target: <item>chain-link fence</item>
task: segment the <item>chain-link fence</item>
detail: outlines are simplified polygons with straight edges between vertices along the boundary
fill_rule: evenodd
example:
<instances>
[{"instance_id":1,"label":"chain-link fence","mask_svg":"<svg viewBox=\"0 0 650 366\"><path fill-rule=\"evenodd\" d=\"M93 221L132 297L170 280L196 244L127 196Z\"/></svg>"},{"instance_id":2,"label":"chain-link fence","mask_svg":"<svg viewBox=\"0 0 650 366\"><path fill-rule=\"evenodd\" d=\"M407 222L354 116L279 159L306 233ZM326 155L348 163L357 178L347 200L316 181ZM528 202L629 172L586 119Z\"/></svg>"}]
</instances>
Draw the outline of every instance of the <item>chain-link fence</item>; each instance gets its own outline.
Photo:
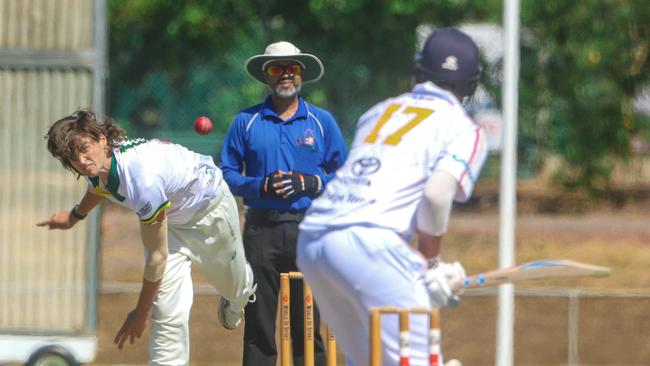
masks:
<instances>
[{"instance_id":1,"label":"chain-link fence","mask_svg":"<svg viewBox=\"0 0 650 366\"><path fill-rule=\"evenodd\" d=\"M263 86L250 78L243 71L244 56L238 57L233 56L241 65L223 71L207 65L194 67L188 70L184 82L178 85L162 72L152 72L145 76L141 84L130 88L120 89L119 94L111 94L109 115L133 137L159 138L181 144L197 152L218 158L223 139L236 113L243 108L264 101L265 91ZM198 116L206 116L213 121L213 131L207 135L195 134L192 123Z\"/></svg>"}]
</instances>

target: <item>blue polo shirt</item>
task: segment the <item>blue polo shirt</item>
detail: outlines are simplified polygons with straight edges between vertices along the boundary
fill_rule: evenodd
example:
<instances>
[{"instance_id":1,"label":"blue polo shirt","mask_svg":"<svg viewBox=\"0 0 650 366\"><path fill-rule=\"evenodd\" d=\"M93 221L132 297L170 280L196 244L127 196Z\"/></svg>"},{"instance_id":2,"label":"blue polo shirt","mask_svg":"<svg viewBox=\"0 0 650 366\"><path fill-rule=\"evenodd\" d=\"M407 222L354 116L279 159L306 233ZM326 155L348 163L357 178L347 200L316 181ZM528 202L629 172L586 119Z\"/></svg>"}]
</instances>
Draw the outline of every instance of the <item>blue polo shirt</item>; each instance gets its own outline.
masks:
<instances>
[{"instance_id":1,"label":"blue polo shirt","mask_svg":"<svg viewBox=\"0 0 650 366\"><path fill-rule=\"evenodd\" d=\"M291 197L286 199L261 197L260 188L265 177L278 170L299 172L309 175L319 175L324 185L334 177L335 170L342 166L347 156L347 152L342 134L334 118L330 113L311 104L299 97L299 107L293 117L285 121L280 118L273 109L272 101L269 96L265 102L246 109L237 114L225 138L221 153L221 168L225 179L233 193L243 197L246 205L253 208L272 209L284 212L305 210L311 205L312 197Z\"/></svg>"}]
</instances>

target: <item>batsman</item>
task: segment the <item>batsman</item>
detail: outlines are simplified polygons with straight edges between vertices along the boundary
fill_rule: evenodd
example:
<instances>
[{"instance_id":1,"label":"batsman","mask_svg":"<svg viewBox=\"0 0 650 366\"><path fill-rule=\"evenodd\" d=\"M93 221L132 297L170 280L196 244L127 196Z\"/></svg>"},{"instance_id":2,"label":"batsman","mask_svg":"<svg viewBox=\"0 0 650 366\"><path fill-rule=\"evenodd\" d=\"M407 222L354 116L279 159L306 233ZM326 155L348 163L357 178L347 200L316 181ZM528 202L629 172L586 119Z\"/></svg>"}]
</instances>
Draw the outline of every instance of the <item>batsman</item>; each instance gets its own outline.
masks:
<instances>
[{"instance_id":1,"label":"batsman","mask_svg":"<svg viewBox=\"0 0 650 366\"><path fill-rule=\"evenodd\" d=\"M127 316L113 340L121 350L126 342L133 344L141 336L149 319L151 323L149 342L149 365L189 365L189 317L193 299L193 287L190 270L193 263L210 283L228 302L228 307L218 307L220 322L228 329L234 328L241 320L244 307L254 295L256 289L251 268L246 261L240 232L237 204L211 157L198 154L179 145L162 141L141 139L127 140L122 129L107 119L101 124L92 111L80 110L55 122L46 134L48 150L68 170L78 177L85 176L88 188L80 202L69 210L56 213L36 225L53 229L71 229L102 201L106 199L132 210L139 219L145 259L142 287L136 306Z\"/></svg>"},{"instance_id":2,"label":"batsman","mask_svg":"<svg viewBox=\"0 0 650 366\"><path fill-rule=\"evenodd\" d=\"M442 237L446 232L453 201L464 201L469 198L486 156L486 142L482 129L469 117L461 102L472 96L477 86L479 74L479 56L477 47L471 38L454 27L434 31L427 39L415 65L415 85L411 91L380 102L360 117L349 156L321 196L313 203L300 227L297 255L297 263L319 302L324 320L332 330L348 359L348 365L369 365L369 310L374 307L390 306L405 309L424 307L444 307L456 304L459 296L451 290L450 280L465 277L464 268L458 263L444 263L439 256ZM413 316L411 320L411 365L428 365L427 328L426 318ZM398 365L400 357L397 318L382 321L383 365ZM419 251L409 245L416 236Z\"/></svg>"}]
</instances>

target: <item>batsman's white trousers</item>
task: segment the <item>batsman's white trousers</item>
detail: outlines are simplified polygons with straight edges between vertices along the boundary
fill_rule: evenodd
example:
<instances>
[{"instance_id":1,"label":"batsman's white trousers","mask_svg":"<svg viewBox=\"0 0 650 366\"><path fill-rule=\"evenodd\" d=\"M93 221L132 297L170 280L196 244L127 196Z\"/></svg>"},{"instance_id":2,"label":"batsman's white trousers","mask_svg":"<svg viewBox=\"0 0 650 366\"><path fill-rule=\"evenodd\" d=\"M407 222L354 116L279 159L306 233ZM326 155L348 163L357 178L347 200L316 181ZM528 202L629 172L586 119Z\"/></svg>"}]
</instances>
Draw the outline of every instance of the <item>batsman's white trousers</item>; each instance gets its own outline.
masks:
<instances>
[{"instance_id":1,"label":"batsman's white trousers","mask_svg":"<svg viewBox=\"0 0 650 366\"><path fill-rule=\"evenodd\" d=\"M425 259L398 235L392 231L380 228L358 227L349 227L343 229L318 232L301 231L298 239L297 256L297 265L312 289L325 323L330 327L346 357L348 366L365 366L369 364L369 311L372 307L393 306L405 309L430 306L430 299L423 281L423 276L426 266ZM410 366L428 366L428 317L413 313L410 317ZM381 332L383 365L400 365L398 315L383 315Z\"/></svg>"},{"instance_id":2,"label":"batsman's white trousers","mask_svg":"<svg viewBox=\"0 0 650 366\"><path fill-rule=\"evenodd\" d=\"M191 264L194 264L216 290L228 300L243 307L252 293L253 278L252 273L245 258L241 235L237 205L226 184L222 182L221 187L222 194L211 201L205 209L197 213L189 223L184 225L170 225L168 239L171 247L181 248L177 251L170 253L158 293L152 310L149 346L150 365L189 365L189 317L193 299L193 287L191 277Z\"/></svg>"}]
</instances>

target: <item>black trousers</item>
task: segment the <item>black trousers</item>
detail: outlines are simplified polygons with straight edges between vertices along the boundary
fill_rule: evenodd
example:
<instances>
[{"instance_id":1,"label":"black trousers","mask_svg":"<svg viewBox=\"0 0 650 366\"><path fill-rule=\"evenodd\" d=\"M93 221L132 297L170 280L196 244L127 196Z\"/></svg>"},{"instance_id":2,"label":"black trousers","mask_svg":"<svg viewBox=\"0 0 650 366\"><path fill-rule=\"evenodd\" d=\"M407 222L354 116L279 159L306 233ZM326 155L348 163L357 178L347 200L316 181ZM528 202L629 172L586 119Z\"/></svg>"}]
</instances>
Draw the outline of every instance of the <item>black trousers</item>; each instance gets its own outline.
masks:
<instances>
[{"instance_id":1,"label":"black trousers","mask_svg":"<svg viewBox=\"0 0 650 366\"><path fill-rule=\"evenodd\" d=\"M296 264L296 251L299 221L303 218L301 214L283 214L252 210L247 213L243 239L246 257L252 267L257 285L256 301L247 305L245 309L245 321L243 355L243 366L276 366L277 350L275 340L276 322L278 303L280 273L298 270ZM304 366L304 358L303 289L301 280L292 280L290 302L292 346L294 366ZM324 366L326 359L322 338L320 334L320 317L316 305L314 311L315 343L315 366Z\"/></svg>"}]
</instances>

